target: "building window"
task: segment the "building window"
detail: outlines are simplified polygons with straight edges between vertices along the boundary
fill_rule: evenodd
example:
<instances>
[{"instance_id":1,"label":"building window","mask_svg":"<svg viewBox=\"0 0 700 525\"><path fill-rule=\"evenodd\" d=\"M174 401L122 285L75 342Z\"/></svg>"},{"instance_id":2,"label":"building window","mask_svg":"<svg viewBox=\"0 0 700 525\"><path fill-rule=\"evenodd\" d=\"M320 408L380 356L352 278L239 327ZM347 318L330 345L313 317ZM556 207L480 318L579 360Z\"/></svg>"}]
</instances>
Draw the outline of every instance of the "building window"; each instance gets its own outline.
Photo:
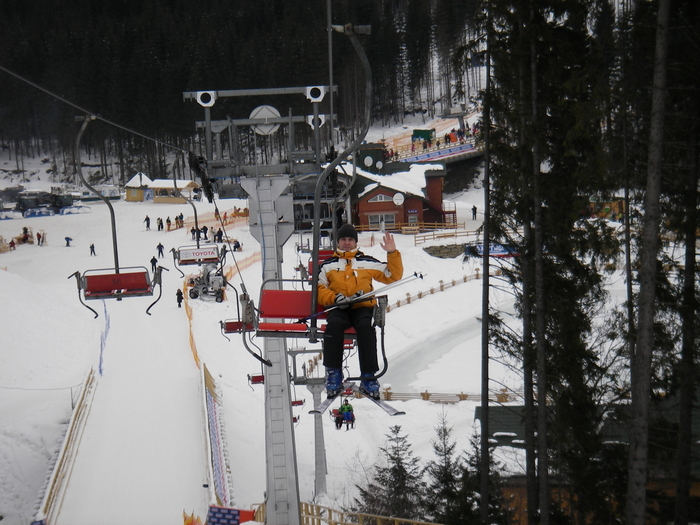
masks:
<instances>
[{"instance_id":1,"label":"building window","mask_svg":"<svg viewBox=\"0 0 700 525\"><path fill-rule=\"evenodd\" d=\"M411 224L416 224L419 222L417 214L409 214L408 217L408 223Z\"/></svg>"},{"instance_id":2,"label":"building window","mask_svg":"<svg viewBox=\"0 0 700 525\"><path fill-rule=\"evenodd\" d=\"M384 226L387 230L395 228L395 214L390 214L369 214L368 216L369 226L371 230L379 230L383 221Z\"/></svg>"},{"instance_id":3,"label":"building window","mask_svg":"<svg viewBox=\"0 0 700 525\"><path fill-rule=\"evenodd\" d=\"M384 194L378 194L368 200L367 202L385 202L392 201L392 197Z\"/></svg>"}]
</instances>

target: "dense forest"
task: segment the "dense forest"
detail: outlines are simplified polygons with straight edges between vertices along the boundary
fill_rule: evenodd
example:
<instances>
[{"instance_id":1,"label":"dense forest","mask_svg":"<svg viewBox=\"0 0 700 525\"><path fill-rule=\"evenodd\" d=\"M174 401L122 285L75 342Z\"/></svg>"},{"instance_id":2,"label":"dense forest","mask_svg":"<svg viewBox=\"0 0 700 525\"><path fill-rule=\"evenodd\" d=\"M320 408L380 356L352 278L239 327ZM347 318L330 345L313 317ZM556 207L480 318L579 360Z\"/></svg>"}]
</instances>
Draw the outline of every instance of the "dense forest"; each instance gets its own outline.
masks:
<instances>
[{"instance_id":1,"label":"dense forest","mask_svg":"<svg viewBox=\"0 0 700 525\"><path fill-rule=\"evenodd\" d=\"M515 291L520 328L514 332L492 308L488 320L491 356L509 361L522 376L528 523L677 523L700 522L700 501L694 497L700 482L697 425L698 296L697 265L700 87L700 3L696 0L333 0L333 23L371 24L373 33L361 37L373 72L372 117L376 126L399 121L410 112L438 115L450 107L476 100L483 108L480 139L488 151L484 183L489 196L483 235L516 248L520 256L501 264L501 274L489 282ZM110 2L40 0L0 4L5 29L0 36L3 81L0 85L0 144L22 154L70 155L77 130L76 109L8 74L13 72L88 111L168 144L188 149L193 145L193 122L202 116L199 108L182 100L183 91L297 86L327 84L329 77L325 3L272 0L264 3L206 0L195 5L177 0L117 0ZM332 70L338 89L338 127L356 129L363 70L347 40L335 37ZM492 508L496 495L470 477L470 482L428 513L446 524L463 523L467 513L445 511L446 506L482 506L482 523L505 523L503 515ZM86 144L101 155L153 149L151 142L121 129L95 123L85 135ZM595 202L608 203L623 227L615 229L603 220L586 220ZM609 296L610 279L622 275L627 288L623 302ZM228 102L225 111L234 118L248 117L248 102ZM482 449L482 471L490 470L488 447ZM371 510L371 490L361 505ZM283 107L284 101L255 101ZM410 515L410 506L391 512Z\"/></svg>"},{"instance_id":2,"label":"dense forest","mask_svg":"<svg viewBox=\"0 0 700 525\"><path fill-rule=\"evenodd\" d=\"M32 155L37 148L71 150L78 128L73 117L88 112L166 144L192 150L195 120L202 120L202 109L194 102L183 102L183 92L328 85L330 76L326 2L293 2L278 0L260 3L207 0L196 5L176 0L94 2L39 1L35 2L3 2L0 9L6 28L0 35L3 80L0 84L0 142ZM379 122L400 122L406 113L420 111L432 116L458 101L477 96L478 68L459 75L460 93L449 88L456 80L451 52L468 41L469 31L453 17L466 18L469 2L437 2L449 8L450 16L443 16L428 2L392 2L364 0L332 2L332 24L371 25L371 33L360 38L372 68L374 87L374 117ZM334 109L340 129L358 128L363 94L363 70L348 39L334 32L332 47L334 84L339 87ZM97 154L122 158L124 150L136 155L153 146L153 142L101 122L88 126L83 142ZM217 118L246 118L257 105L270 104L284 114L298 102L279 96L218 100ZM69 105L13 76L11 72L76 105ZM156 160L149 165L149 173L170 176ZM438 46L443 46L441 61L434 57Z\"/></svg>"}]
</instances>

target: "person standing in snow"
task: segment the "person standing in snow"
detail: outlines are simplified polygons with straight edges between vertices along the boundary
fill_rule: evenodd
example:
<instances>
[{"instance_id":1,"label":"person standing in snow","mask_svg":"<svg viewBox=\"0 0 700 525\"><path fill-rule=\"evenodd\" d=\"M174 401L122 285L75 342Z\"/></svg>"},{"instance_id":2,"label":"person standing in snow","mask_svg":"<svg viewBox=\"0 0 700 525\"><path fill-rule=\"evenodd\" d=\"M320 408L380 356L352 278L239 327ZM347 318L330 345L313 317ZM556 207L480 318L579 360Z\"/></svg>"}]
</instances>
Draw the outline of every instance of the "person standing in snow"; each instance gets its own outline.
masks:
<instances>
[{"instance_id":1,"label":"person standing in snow","mask_svg":"<svg viewBox=\"0 0 700 525\"><path fill-rule=\"evenodd\" d=\"M176 296L178 307L179 308L181 308L183 299L183 294L182 290L178 288L176 292Z\"/></svg>"},{"instance_id":2,"label":"person standing in snow","mask_svg":"<svg viewBox=\"0 0 700 525\"><path fill-rule=\"evenodd\" d=\"M96 256L95 250L95 246L94 243L91 243L90 246L90 256Z\"/></svg>"},{"instance_id":3,"label":"person standing in snow","mask_svg":"<svg viewBox=\"0 0 700 525\"><path fill-rule=\"evenodd\" d=\"M150 261L152 266L152 270L154 273L156 272L158 260L157 259L154 255Z\"/></svg>"},{"instance_id":4,"label":"person standing in snow","mask_svg":"<svg viewBox=\"0 0 700 525\"><path fill-rule=\"evenodd\" d=\"M147 231L150 230L150 219L148 215L147 214L143 222L145 223L146 229Z\"/></svg>"},{"instance_id":5,"label":"person standing in snow","mask_svg":"<svg viewBox=\"0 0 700 525\"><path fill-rule=\"evenodd\" d=\"M157 246L157 254L159 258L162 257L164 257L164 247L161 242Z\"/></svg>"},{"instance_id":6,"label":"person standing in snow","mask_svg":"<svg viewBox=\"0 0 700 525\"><path fill-rule=\"evenodd\" d=\"M326 390L329 397L336 395L342 390L342 370L344 333L347 328L354 327L357 334L357 339L361 378L360 390L363 394L379 399L379 384L374 374L379 370L377 355L377 341L375 328L372 324L375 300L371 299L353 304L348 304L360 296L373 290L372 280L387 284L400 280L403 275L403 267L401 255L397 249L392 235L385 232L381 246L387 253L386 264L357 250L358 234L353 225L345 224L337 232L337 247L333 256L322 263L319 268L318 291L318 303L325 307L335 305L340 307L329 311L327 318L327 325L324 335L324 364L327 373Z\"/></svg>"}]
</instances>

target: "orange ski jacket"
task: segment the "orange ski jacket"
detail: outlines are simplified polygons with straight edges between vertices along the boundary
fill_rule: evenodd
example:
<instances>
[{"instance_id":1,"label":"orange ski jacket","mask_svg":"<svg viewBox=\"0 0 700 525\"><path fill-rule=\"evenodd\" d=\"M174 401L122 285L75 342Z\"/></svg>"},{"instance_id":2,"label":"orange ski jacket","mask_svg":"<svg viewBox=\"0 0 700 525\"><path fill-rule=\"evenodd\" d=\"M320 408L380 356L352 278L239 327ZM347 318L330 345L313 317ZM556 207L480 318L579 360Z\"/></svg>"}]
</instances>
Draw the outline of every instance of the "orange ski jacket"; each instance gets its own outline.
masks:
<instances>
[{"instance_id":1,"label":"orange ski jacket","mask_svg":"<svg viewBox=\"0 0 700 525\"><path fill-rule=\"evenodd\" d=\"M350 297L359 291L367 293L373 290L373 280L386 284L400 280L403 275L403 267L401 255L398 250L387 254L387 263L382 262L357 250L344 252L336 251L332 257L326 260L320 265L318 285L318 303L323 306L330 306L334 304L337 295L341 293L347 297ZM373 306L375 300L370 299L352 305L353 308Z\"/></svg>"}]
</instances>

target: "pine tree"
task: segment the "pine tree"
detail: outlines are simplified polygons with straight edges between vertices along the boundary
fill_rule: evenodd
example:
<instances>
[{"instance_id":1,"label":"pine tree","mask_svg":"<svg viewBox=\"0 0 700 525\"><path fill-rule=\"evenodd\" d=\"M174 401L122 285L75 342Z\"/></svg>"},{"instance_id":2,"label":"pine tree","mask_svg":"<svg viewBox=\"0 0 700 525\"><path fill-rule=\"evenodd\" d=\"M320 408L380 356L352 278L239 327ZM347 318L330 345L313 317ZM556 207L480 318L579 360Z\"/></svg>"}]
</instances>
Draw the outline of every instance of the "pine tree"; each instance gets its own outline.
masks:
<instances>
[{"instance_id":1,"label":"pine tree","mask_svg":"<svg viewBox=\"0 0 700 525\"><path fill-rule=\"evenodd\" d=\"M445 525L454 525L464 522L460 513L458 497L461 482L460 477L464 467L463 462L455 453L456 443L451 440L452 428L447 426L446 416L443 412L439 417L439 422L436 428L437 438L431 442L437 460L429 461L425 469L425 473L428 477L426 493L426 508L430 518Z\"/></svg>"},{"instance_id":2,"label":"pine tree","mask_svg":"<svg viewBox=\"0 0 700 525\"><path fill-rule=\"evenodd\" d=\"M481 455L479 443L477 436L473 436L471 440L471 453L467 455L467 460L462 470L458 495L455 508L456 514L454 523L479 523L481 519L480 503L481 469ZM504 524L508 522L500 488L501 484L499 470L503 467L494 460L493 454L489 454L489 498L488 521L490 525Z\"/></svg>"},{"instance_id":3,"label":"pine tree","mask_svg":"<svg viewBox=\"0 0 700 525\"><path fill-rule=\"evenodd\" d=\"M380 449L382 453L385 464L376 466L371 481L364 487L357 485L361 497L355 499L355 511L364 513L418 520L422 520L424 515L425 501L425 495L419 463L420 458L414 457L406 436L401 435L401 426L397 425L390 428L390 433L386 435L387 443Z\"/></svg>"}]
</instances>

